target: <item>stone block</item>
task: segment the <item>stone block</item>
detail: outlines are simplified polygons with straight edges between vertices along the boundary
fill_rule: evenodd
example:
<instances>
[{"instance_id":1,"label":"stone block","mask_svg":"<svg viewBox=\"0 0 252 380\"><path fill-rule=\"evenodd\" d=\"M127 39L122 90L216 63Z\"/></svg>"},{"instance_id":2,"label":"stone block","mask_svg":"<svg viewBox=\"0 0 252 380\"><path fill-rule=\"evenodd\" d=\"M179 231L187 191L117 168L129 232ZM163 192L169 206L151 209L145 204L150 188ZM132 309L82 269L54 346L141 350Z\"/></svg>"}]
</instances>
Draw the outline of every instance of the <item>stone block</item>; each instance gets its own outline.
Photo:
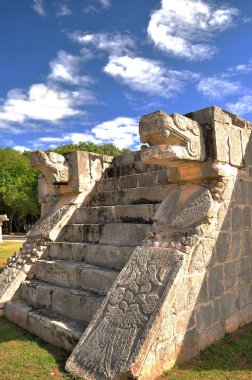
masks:
<instances>
[{"instance_id":1,"label":"stone block","mask_svg":"<svg viewBox=\"0 0 252 380\"><path fill-rule=\"evenodd\" d=\"M242 234L243 239L242 252L241 251L242 256L252 256L252 232L250 231L244 231Z\"/></svg>"},{"instance_id":2,"label":"stone block","mask_svg":"<svg viewBox=\"0 0 252 380\"><path fill-rule=\"evenodd\" d=\"M232 232L231 239L231 256L233 259L237 259L240 256L242 248L242 243L243 243L241 238L241 234L237 232L233 233Z\"/></svg>"},{"instance_id":3,"label":"stone block","mask_svg":"<svg viewBox=\"0 0 252 380\"><path fill-rule=\"evenodd\" d=\"M216 160L222 162L229 163L230 157L229 145L228 141L229 137L229 127L225 125L215 121L214 126L214 137L213 141L215 149Z\"/></svg>"},{"instance_id":4,"label":"stone block","mask_svg":"<svg viewBox=\"0 0 252 380\"><path fill-rule=\"evenodd\" d=\"M221 295L220 300L220 306L221 316L221 320L225 320L234 314L236 310L236 294L234 293L227 293L223 295Z\"/></svg>"},{"instance_id":5,"label":"stone block","mask_svg":"<svg viewBox=\"0 0 252 380\"><path fill-rule=\"evenodd\" d=\"M226 261L229 255L230 245L230 237L229 233L225 232L220 232L217 238L215 249L215 253L216 261L220 263L222 263Z\"/></svg>"},{"instance_id":6,"label":"stone block","mask_svg":"<svg viewBox=\"0 0 252 380\"><path fill-rule=\"evenodd\" d=\"M251 206L252 204L252 181L246 181L247 187L248 202Z\"/></svg>"},{"instance_id":7,"label":"stone block","mask_svg":"<svg viewBox=\"0 0 252 380\"><path fill-rule=\"evenodd\" d=\"M221 265L217 265L219 266L212 267L209 272L208 282L209 298L210 299L220 296L223 294L224 286L223 272L223 268Z\"/></svg>"},{"instance_id":8,"label":"stone block","mask_svg":"<svg viewBox=\"0 0 252 380\"><path fill-rule=\"evenodd\" d=\"M32 309L32 307L31 307L24 302L22 301L15 301L11 302L7 302L5 308L5 314L8 319L25 329L27 329L27 326L28 314Z\"/></svg>"},{"instance_id":9,"label":"stone block","mask_svg":"<svg viewBox=\"0 0 252 380\"><path fill-rule=\"evenodd\" d=\"M224 283L225 291L229 290L234 288L237 283L237 262L236 260L234 261L228 262L224 264Z\"/></svg>"},{"instance_id":10,"label":"stone block","mask_svg":"<svg viewBox=\"0 0 252 380\"><path fill-rule=\"evenodd\" d=\"M220 307L220 303L219 298L216 298L215 300L214 298L213 305L214 314L213 319L213 323L219 323L220 319L221 311Z\"/></svg>"},{"instance_id":11,"label":"stone block","mask_svg":"<svg viewBox=\"0 0 252 380\"><path fill-rule=\"evenodd\" d=\"M214 308L212 302L211 304L200 306L197 308L196 315L196 326L197 330L204 330L209 327L213 324L214 316Z\"/></svg>"},{"instance_id":12,"label":"stone block","mask_svg":"<svg viewBox=\"0 0 252 380\"><path fill-rule=\"evenodd\" d=\"M52 309L70 318L81 321L88 324L100 306L103 299L103 297L99 297L85 292L76 290L57 287L54 290L52 296Z\"/></svg>"},{"instance_id":13,"label":"stone block","mask_svg":"<svg viewBox=\"0 0 252 380\"><path fill-rule=\"evenodd\" d=\"M51 307L51 299L52 289L46 284L36 282L24 281L21 286L20 294L21 298L22 299L26 301L29 305L32 305L36 307Z\"/></svg>"},{"instance_id":14,"label":"stone block","mask_svg":"<svg viewBox=\"0 0 252 380\"><path fill-rule=\"evenodd\" d=\"M182 362L187 361L198 354L198 334L196 328L193 329L188 331L187 331L183 338L182 342L178 342L176 346L177 351L179 351L178 358L177 357L178 362Z\"/></svg>"},{"instance_id":15,"label":"stone block","mask_svg":"<svg viewBox=\"0 0 252 380\"><path fill-rule=\"evenodd\" d=\"M230 125L235 122L235 116L237 115L234 115L216 106L212 106L184 115L195 120L201 124L210 124L216 121L220 123Z\"/></svg>"},{"instance_id":16,"label":"stone block","mask_svg":"<svg viewBox=\"0 0 252 380\"><path fill-rule=\"evenodd\" d=\"M92 267L87 265L81 265L76 270L76 288L98 293L102 295L106 294L110 289L116 279L118 275L118 272L110 270L106 270Z\"/></svg>"},{"instance_id":17,"label":"stone block","mask_svg":"<svg viewBox=\"0 0 252 380\"><path fill-rule=\"evenodd\" d=\"M205 274L199 273L201 274L195 274L190 276L183 281L178 290L173 306L175 312L178 313L185 311L191 310L201 303L208 301L208 294L207 279Z\"/></svg>"},{"instance_id":18,"label":"stone block","mask_svg":"<svg viewBox=\"0 0 252 380\"><path fill-rule=\"evenodd\" d=\"M247 166L252 164L252 155L251 138L251 130L246 130L242 131L242 143L243 155L244 161Z\"/></svg>"},{"instance_id":19,"label":"stone block","mask_svg":"<svg viewBox=\"0 0 252 380\"><path fill-rule=\"evenodd\" d=\"M67 287L76 288L76 268L77 266L75 262L62 260L52 261L41 260L36 262L36 266L35 273L36 279L47 282L57 285Z\"/></svg>"},{"instance_id":20,"label":"stone block","mask_svg":"<svg viewBox=\"0 0 252 380\"><path fill-rule=\"evenodd\" d=\"M226 333L231 333L236 330L238 329L239 325L238 316L238 312L235 312L234 314L228 317L225 321L225 329Z\"/></svg>"},{"instance_id":21,"label":"stone block","mask_svg":"<svg viewBox=\"0 0 252 380\"><path fill-rule=\"evenodd\" d=\"M204 246L203 244L198 244L200 245L196 246L194 252L193 252L191 261L188 268L188 273L191 274L198 272L204 272L206 269L206 264L204 260L203 254Z\"/></svg>"},{"instance_id":22,"label":"stone block","mask_svg":"<svg viewBox=\"0 0 252 380\"><path fill-rule=\"evenodd\" d=\"M236 206L232 209L232 230L234 231L238 231L242 230L243 221L242 220L242 209L240 207Z\"/></svg>"},{"instance_id":23,"label":"stone block","mask_svg":"<svg viewBox=\"0 0 252 380\"><path fill-rule=\"evenodd\" d=\"M160 170L156 173L158 173L158 184L167 184L169 183L168 178L167 169L161 169L163 170Z\"/></svg>"},{"instance_id":24,"label":"stone block","mask_svg":"<svg viewBox=\"0 0 252 380\"><path fill-rule=\"evenodd\" d=\"M239 260L238 265L238 285L240 286L244 286L250 284L251 280L251 257L243 257Z\"/></svg>"},{"instance_id":25,"label":"stone block","mask_svg":"<svg viewBox=\"0 0 252 380\"><path fill-rule=\"evenodd\" d=\"M192 329L195 325L195 311L189 311L187 312L183 312L179 314L176 315L175 322L175 336L184 335L185 331Z\"/></svg>"},{"instance_id":26,"label":"stone block","mask_svg":"<svg viewBox=\"0 0 252 380\"><path fill-rule=\"evenodd\" d=\"M144 175L145 174L139 174L139 176L137 175L130 175L122 177L121 176L118 180L118 185L120 189L126 189L133 188L137 187L138 183L138 177L140 177Z\"/></svg>"},{"instance_id":27,"label":"stone block","mask_svg":"<svg viewBox=\"0 0 252 380\"><path fill-rule=\"evenodd\" d=\"M138 180L138 186L140 187L144 187L153 186L158 184L158 172L154 171L152 172L148 172L141 175L139 175Z\"/></svg>"},{"instance_id":28,"label":"stone block","mask_svg":"<svg viewBox=\"0 0 252 380\"><path fill-rule=\"evenodd\" d=\"M51 320L49 316L48 317L37 312L32 312L28 314L28 320L27 329L32 333L40 337L46 341L50 343L59 347L65 348L66 350L70 351L74 348L84 331L84 326L82 327L76 323L72 322L62 321L64 322L53 319Z\"/></svg>"},{"instance_id":29,"label":"stone block","mask_svg":"<svg viewBox=\"0 0 252 380\"><path fill-rule=\"evenodd\" d=\"M238 167L242 167L243 165L243 154L242 147L241 134L241 130L238 128L234 127L229 129L229 136L230 156L230 164Z\"/></svg>"},{"instance_id":30,"label":"stone block","mask_svg":"<svg viewBox=\"0 0 252 380\"><path fill-rule=\"evenodd\" d=\"M238 322L239 326L241 326L245 324L247 324L251 322L251 319L249 315L249 304L247 305L245 305L242 309L238 310L237 314L238 316Z\"/></svg>"},{"instance_id":31,"label":"stone block","mask_svg":"<svg viewBox=\"0 0 252 380\"><path fill-rule=\"evenodd\" d=\"M249 229L250 231L251 227L251 209L248 205L247 207L244 207L243 212L243 229Z\"/></svg>"},{"instance_id":32,"label":"stone block","mask_svg":"<svg viewBox=\"0 0 252 380\"><path fill-rule=\"evenodd\" d=\"M217 322L199 333L198 344L199 351L204 349L211 344L220 339L224 336L225 332L225 325L220 321Z\"/></svg>"},{"instance_id":33,"label":"stone block","mask_svg":"<svg viewBox=\"0 0 252 380\"><path fill-rule=\"evenodd\" d=\"M240 179L236 179L234 186L233 198L236 203L242 205L247 204L248 199L247 194L247 185L245 180Z\"/></svg>"},{"instance_id":34,"label":"stone block","mask_svg":"<svg viewBox=\"0 0 252 380\"><path fill-rule=\"evenodd\" d=\"M217 229L222 231L226 231L231 230L231 211L229 201L228 203L226 202L227 203L222 203L222 204L218 212L217 221Z\"/></svg>"},{"instance_id":35,"label":"stone block","mask_svg":"<svg viewBox=\"0 0 252 380\"><path fill-rule=\"evenodd\" d=\"M118 178L105 178L107 179L102 179L99 181L97 181L95 186L94 191L101 192L106 191L117 190L118 188Z\"/></svg>"},{"instance_id":36,"label":"stone block","mask_svg":"<svg viewBox=\"0 0 252 380\"><path fill-rule=\"evenodd\" d=\"M237 295L236 306L238 310L240 310L244 307L248 305L250 301L250 286L245 286L237 290Z\"/></svg>"}]
</instances>

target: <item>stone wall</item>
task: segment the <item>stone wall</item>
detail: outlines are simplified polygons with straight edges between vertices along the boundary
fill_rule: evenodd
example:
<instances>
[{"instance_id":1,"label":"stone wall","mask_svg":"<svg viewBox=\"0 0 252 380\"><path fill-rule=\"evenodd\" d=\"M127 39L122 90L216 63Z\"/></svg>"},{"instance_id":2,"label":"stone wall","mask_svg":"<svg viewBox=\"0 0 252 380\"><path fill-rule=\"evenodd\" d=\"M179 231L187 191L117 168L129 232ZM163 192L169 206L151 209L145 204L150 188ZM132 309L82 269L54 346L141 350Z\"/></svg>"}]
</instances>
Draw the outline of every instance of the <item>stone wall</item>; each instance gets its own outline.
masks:
<instances>
[{"instance_id":1,"label":"stone wall","mask_svg":"<svg viewBox=\"0 0 252 380\"><path fill-rule=\"evenodd\" d=\"M252 181L252 147L251 136L252 124L230 113L213 106L184 116L175 115L170 117L161 112L144 116L140 123L144 132L144 141L151 145L143 148L142 155L144 162L153 164L157 163L166 167L169 180L172 184L167 187L167 197L161 204L154 218L155 222L142 244L131 257L108 294L104 302L67 362L67 369L85 379L131 379L153 380L178 361L185 361L195 356L208 345L220 338L227 332L234 331L241 325L252 321L252 258L251 235ZM189 149L191 142L188 130L199 137L202 132L205 146L200 150ZM171 282L164 281L168 271L171 277ZM139 266L139 272L130 269ZM187 117L195 121L193 126ZM155 301L155 293L159 298L159 302ZM129 282L124 279L127 273ZM168 128L167 134L162 128ZM145 284L142 290L140 283ZM161 137L153 136L160 133ZM157 284L161 287L158 291Z\"/></svg>"},{"instance_id":2,"label":"stone wall","mask_svg":"<svg viewBox=\"0 0 252 380\"><path fill-rule=\"evenodd\" d=\"M215 193L214 197L219 205L208 232L201 236L189 254L188 263L180 283L174 302L170 307L162 321L159 333L156 337L147 357L139 379L153 379L163 371L172 367L177 361L182 362L195 356L205 347L241 326L252 321L252 238L251 234L252 186L252 158L251 123L215 107L211 107L188 115L213 132L212 145L207 147L208 154L213 162L212 167L219 167L219 175L209 181ZM195 181L195 171L184 167L179 173L174 169L170 169L170 181L176 181L191 178ZM204 166L201 170L201 176L210 177L210 171ZM211 140L205 141L211 145ZM206 185L205 179L201 184Z\"/></svg>"}]
</instances>

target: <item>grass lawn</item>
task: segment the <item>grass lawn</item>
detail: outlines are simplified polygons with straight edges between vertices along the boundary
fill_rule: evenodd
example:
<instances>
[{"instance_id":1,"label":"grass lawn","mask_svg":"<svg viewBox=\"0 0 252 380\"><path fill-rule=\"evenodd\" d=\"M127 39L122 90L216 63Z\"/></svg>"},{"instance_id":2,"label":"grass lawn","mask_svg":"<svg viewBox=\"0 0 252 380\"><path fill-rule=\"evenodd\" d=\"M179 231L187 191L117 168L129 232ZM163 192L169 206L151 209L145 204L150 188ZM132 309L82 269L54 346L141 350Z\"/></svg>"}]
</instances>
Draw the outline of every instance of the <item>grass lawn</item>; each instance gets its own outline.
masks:
<instances>
[{"instance_id":1,"label":"grass lawn","mask_svg":"<svg viewBox=\"0 0 252 380\"><path fill-rule=\"evenodd\" d=\"M8 241L10 242L4 242L1 244L0 245L0 274L6 264L7 258L13 254L14 252L19 250L19 249L22 245L22 243L13 241Z\"/></svg>"},{"instance_id":2,"label":"grass lawn","mask_svg":"<svg viewBox=\"0 0 252 380\"><path fill-rule=\"evenodd\" d=\"M2 317L0 317L0 379L7 380L26 380L39 379L43 380L52 379L72 379L74 378L64 372L65 363L70 353L44 342Z\"/></svg>"},{"instance_id":3,"label":"grass lawn","mask_svg":"<svg viewBox=\"0 0 252 380\"><path fill-rule=\"evenodd\" d=\"M0 316L0 379L7 380L26 380L39 379L43 380L52 379L75 379L64 371L65 363L69 355L66 351L62 350L42 341L4 318ZM223 339L209 347L196 358L188 363L177 365L158 380L252 380L252 323L241 328L237 332L226 335ZM5 265L6 259L20 247L22 243L6 242L0 246L0 269Z\"/></svg>"}]
</instances>

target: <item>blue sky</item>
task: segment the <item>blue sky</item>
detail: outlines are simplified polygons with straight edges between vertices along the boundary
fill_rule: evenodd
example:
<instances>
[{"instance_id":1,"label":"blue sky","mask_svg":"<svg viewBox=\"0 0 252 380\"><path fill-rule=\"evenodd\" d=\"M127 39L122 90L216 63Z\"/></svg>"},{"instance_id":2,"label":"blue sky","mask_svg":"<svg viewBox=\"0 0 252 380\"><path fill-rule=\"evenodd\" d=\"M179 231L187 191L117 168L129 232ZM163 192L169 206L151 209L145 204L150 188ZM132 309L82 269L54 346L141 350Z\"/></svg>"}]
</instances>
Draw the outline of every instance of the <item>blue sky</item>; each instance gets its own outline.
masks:
<instances>
[{"instance_id":1,"label":"blue sky","mask_svg":"<svg viewBox=\"0 0 252 380\"><path fill-rule=\"evenodd\" d=\"M53 148L62 144L90 141L100 144L111 143L121 147L139 148L138 125L141 115L161 109L168 113L188 113L214 104L252 121L252 2L247 0L214 1L206 0L12 0L0 0L0 37L1 41L0 88L0 146L9 146L21 150L25 148L30 150Z\"/></svg>"}]
</instances>

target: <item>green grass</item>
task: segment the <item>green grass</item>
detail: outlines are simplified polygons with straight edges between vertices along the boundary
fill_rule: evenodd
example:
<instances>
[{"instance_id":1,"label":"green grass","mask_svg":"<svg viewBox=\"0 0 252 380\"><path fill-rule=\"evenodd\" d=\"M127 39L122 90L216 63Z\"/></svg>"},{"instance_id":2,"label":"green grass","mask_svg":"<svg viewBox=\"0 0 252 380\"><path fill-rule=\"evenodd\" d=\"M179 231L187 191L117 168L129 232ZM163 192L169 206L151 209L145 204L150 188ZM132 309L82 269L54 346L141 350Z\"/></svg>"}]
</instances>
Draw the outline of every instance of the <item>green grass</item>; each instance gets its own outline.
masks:
<instances>
[{"instance_id":1,"label":"green grass","mask_svg":"<svg viewBox=\"0 0 252 380\"><path fill-rule=\"evenodd\" d=\"M16 251L20 250L19 249L22 245L22 243L13 241L9 242L4 242L1 244L0 245L0 274L6 264L7 259Z\"/></svg>"},{"instance_id":2,"label":"green grass","mask_svg":"<svg viewBox=\"0 0 252 380\"><path fill-rule=\"evenodd\" d=\"M39 379L43 380L52 379L74 379L70 375L64 372L65 363L70 353L44 342L38 338L36 338L26 331L20 328L14 324L1 317L0 322L0 379L9 380L24 380Z\"/></svg>"},{"instance_id":3,"label":"green grass","mask_svg":"<svg viewBox=\"0 0 252 380\"><path fill-rule=\"evenodd\" d=\"M252 324L242 327L237 331L231 334L227 334L224 338L207 348L196 358L187 363L177 365L160 378L160 380L224 380L252 380Z\"/></svg>"}]
</instances>

